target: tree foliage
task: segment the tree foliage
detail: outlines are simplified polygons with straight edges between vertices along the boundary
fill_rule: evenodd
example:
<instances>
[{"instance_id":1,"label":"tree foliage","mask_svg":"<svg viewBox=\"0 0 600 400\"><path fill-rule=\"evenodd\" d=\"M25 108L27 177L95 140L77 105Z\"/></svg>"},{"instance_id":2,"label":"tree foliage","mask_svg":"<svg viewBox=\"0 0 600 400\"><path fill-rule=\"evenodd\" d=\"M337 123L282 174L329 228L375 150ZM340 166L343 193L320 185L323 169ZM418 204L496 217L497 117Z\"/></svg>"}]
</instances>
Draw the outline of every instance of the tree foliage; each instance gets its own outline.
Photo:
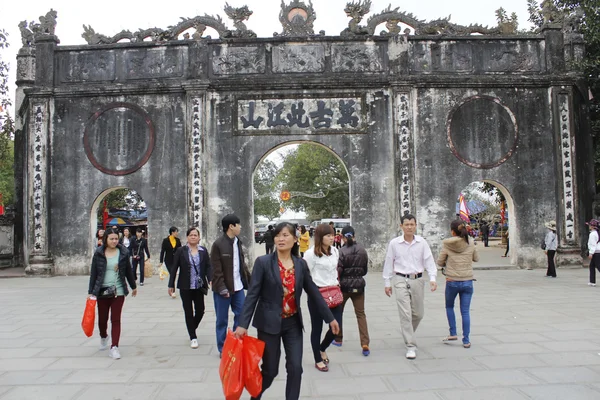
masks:
<instances>
[{"instance_id":1,"label":"tree foliage","mask_svg":"<svg viewBox=\"0 0 600 400\"><path fill-rule=\"evenodd\" d=\"M595 158L596 186L600 189L600 1L596 0L545 0L542 4L546 7L544 12L536 0L528 0L529 21L534 25L534 30L542 27L545 21L543 15L549 16L559 23L574 23L579 25L579 30L583 35L585 43L585 54L583 59L572 66L580 70L585 77L588 86L593 97L589 105L590 109L591 131L594 138Z\"/></svg>"},{"instance_id":2,"label":"tree foliage","mask_svg":"<svg viewBox=\"0 0 600 400\"><path fill-rule=\"evenodd\" d=\"M262 216L272 220L277 218L280 214L279 189L277 183L278 168L271 160L264 160L259 166L254 176L253 190L254 198L254 212L255 216Z\"/></svg>"},{"instance_id":3,"label":"tree foliage","mask_svg":"<svg viewBox=\"0 0 600 400\"><path fill-rule=\"evenodd\" d=\"M146 209L146 205L141 196L136 191L125 188L119 189L110 192L100 204L97 213L98 219L101 221L103 217L104 205L104 200L106 200L107 205L107 209L114 209L133 210L140 211Z\"/></svg>"},{"instance_id":4,"label":"tree foliage","mask_svg":"<svg viewBox=\"0 0 600 400\"><path fill-rule=\"evenodd\" d=\"M282 189L292 193L291 199L285 203L284 207L299 212L306 212L308 220L312 220L336 216L340 217L349 215L350 211L349 196L349 179L345 167L337 157L330 151L322 146L311 144L301 144L293 151L287 155L277 177L277 182Z\"/></svg>"},{"instance_id":5,"label":"tree foliage","mask_svg":"<svg viewBox=\"0 0 600 400\"><path fill-rule=\"evenodd\" d=\"M12 104L10 98L8 88L8 81L9 65L0 58L0 192L3 196L3 201L5 205L13 205L15 193L14 178L14 122L9 112L9 108ZM9 46L7 39L8 34L4 30L0 29L0 50Z\"/></svg>"}]
</instances>

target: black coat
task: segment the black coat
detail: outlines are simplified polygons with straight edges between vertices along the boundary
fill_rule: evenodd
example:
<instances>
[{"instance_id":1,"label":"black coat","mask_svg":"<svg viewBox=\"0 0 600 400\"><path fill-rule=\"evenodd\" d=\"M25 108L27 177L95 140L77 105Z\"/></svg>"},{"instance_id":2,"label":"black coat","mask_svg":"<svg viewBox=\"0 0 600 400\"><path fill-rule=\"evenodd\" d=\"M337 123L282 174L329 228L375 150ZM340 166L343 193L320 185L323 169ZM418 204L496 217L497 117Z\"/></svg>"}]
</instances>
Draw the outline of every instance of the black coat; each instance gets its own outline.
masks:
<instances>
[{"instance_id":1,"label":"black coat","mask_svg":"<svg viewBox=\"0 0 600 400\"><path fill-rule=\"evenodd\" d=\"M191 284L190 280L191 270L192 267L189 261L189 247L187 246L180 247L175 253L173 265L171 267L168 288L174 288L176 274L179 269L180 271L177 283L177 289L190 289ZM208 289L208 283L211 282L210 260L208 250L204 247L200 245L199 255L200 253L200 276L203 281L203 288Z\"/></svg>"},{"instance_id":2,"label":"black coat","mask_svg":"<svg viewBox=\"0 0 600 400\"><path fill-rule=\"evenodd\" d=\"M175 238L176 244L174 249L172 246L169 237L166 237L162 243L160 257L160 263L165 263L168 269L173 265L175 253L181 246L181 242L180 242L179 238Z\"/></svg>"},{"instance_id":3,"label":"black coat","mask_svg":"<svg viewBox=\"0 0 600 400\"><path fill-rule=\"evenodd\" d=\"M105 247L100 245L96 250L93 256L90 274L88 293L98 297L107 267L107 260L104 251ZM127 248L120 244L117 245L120 252L118 264L118 270L119 278L124 289L125 296L127 296L129 292L126 282L126 279L132 289L136 289L136 284Z\"/></svg>"},{"instance_id":4,"label":"black coat","mask_svg":"<svg viewBox=\"0 0 600 400\"><path fill-rule=\"evenodd\" d=\"M134 257L138 255L139 255L140 259L144 257L144 252L147 256L147 258L150 258L150 254L149 251L147 244L147 240L143 238L138 239L136 236L135 238L131 239L130 246L129 251L130 249L130 255Z\"/></svg>"},{"instance_id":5,"label":"black coat","mask_svg":"<svg viewBox=\"0 0 600 400\"><path fill-rule=\"evenodd\" d=\"M253 317L253 326L259 330L272 334L280 334L283 306L283 288L278 263L277 252L259 257L255 261L252 273L251 284L246 296L239 323L242 328L248 328ZM300 323L303 328L300 297L303 289L311 301L315 303L325 322L329 324L335 319L312 279L307 264L303 259L293 256L295 272L295 300Z\"/></svg>"},{"instance_id":6,"label":"black coat","mask_svg":"<svg viewBox=\"0 0 600 400\"><path fill-rule=\"evenodd\" d=\"M345 246L341 248L339 252L338 271L340 279L340 286L343 293L363 293L366 285L364 278L368 271L368 256L366 251L362 245L358 243L355 243L351 246Z\"/></svg>"}]
</instances>

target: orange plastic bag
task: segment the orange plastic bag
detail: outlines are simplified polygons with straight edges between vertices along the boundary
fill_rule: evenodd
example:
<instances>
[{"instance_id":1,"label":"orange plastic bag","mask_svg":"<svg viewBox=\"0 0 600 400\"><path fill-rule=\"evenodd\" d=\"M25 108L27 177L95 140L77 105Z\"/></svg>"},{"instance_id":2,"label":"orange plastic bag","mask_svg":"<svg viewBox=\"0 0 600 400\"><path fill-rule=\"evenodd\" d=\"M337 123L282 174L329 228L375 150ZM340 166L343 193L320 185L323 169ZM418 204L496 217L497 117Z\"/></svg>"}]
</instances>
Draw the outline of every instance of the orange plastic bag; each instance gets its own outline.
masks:
<instances>
[{"instance_id":1,"label":"orange plastic bag","mask_svg":"<svg viewBox=\"0 0 600 400\"><path fill-rule=\"evenodd\" d=\"M243 355L242 356L243 342L241 339L236 339L231 330L228 330L226 339L222 351L222 356L219 371L220 378L222 382L224 394L226 400L236 400L240 399L244 386L242 361Z\"/></svg>"},{"instance_id":2,"label":"orange plastic bag","mask_svg":"<svg viewBox=\"0 0 600 400\"><path fill-rule=\"evenodd\" d=\"M92 336L94 330L95 316L96 304L97 302L96 297L92 296L93 297L88 298L86 302L86 306L84 312L81 325L85 335L88 337Z\"/></svg>"},{"instance_id":3,"label":"orange plastic bag","mask_svg":"<svg viewBox=\"0 0 600 400\"><path fill-rule=\"evenodd\" d=\"M265 346L264 342L256 338L245 335L243 338L243 350L242 355L243 371L243 375L245 387L249 394L253 397L258 397L262 390L262 376L259 364L263 356Z\"/></svg>"}]
</instances>

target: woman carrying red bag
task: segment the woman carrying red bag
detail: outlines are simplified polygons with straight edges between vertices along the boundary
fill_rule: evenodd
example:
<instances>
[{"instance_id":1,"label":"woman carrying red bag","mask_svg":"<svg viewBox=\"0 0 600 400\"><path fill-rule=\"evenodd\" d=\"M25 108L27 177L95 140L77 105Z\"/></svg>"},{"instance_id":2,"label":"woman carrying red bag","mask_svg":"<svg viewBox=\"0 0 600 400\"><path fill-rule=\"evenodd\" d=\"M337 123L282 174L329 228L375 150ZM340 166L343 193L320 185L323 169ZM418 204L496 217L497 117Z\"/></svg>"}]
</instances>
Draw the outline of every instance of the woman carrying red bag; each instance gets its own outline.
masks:
<instances>
[{"instance_id":1,"label":"woman carrying red bag","mask_svg":"<svg viewBox=\"0 0 600 400\"><path fill-rule=\"evenodd\" d=\"M108 333L107 333L109 313L111 318L111 328L112 344L108 355L114 359L120 359L121 355L118 348L121 330L121 314L125 298L128 294L127 281L132 289L132 297L138 294L128 251L123 245L119 244L119 231L115 228L108 228L103 237L103 245L98 247L92 258L88 294L88 298L93 296L97 297L98 313L98 323L101 339L100 350L106 350L108 346Z\"/></svg>"},{"instance_id":2,"label":"woman carrying red bag","mask_svg":"<svg viewBox=\"0 0 600 400\"><path fill-rule=\"evenodd\" d=\"M300 303L300 299L303 289L321 314L321 318L330 324L333 333L339 333L339 326L312 279L305 261L297 257L298 251L296 232L293 224L284 222L277 225L274 232L276 252L257 258L253 268L251 282L240 318L239 325L235 332L237 339L245 336L251 320L258 331L258 339L265 342L262 369L262 393L252 399L260 399L265 390L269 388L277 375L281 351L281 342L283 342L286 355L287 378L285 400L299 400L301 386L303 342L303 324Z\"/></svg>"}]
</instances>

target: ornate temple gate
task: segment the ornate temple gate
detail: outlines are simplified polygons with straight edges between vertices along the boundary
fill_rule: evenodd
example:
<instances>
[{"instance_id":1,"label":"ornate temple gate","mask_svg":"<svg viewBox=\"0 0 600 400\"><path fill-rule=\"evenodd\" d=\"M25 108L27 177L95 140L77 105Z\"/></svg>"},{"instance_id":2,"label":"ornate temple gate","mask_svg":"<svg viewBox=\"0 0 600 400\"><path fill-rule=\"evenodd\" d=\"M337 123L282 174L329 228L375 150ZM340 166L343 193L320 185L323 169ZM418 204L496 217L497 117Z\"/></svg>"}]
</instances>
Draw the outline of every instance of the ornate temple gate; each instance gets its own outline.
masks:
<instances>
[{"instance_id":1,"label":"ornate temple gate","mask_svg":"<svg viewBox=\"0 0 600 400\"><path fill-rule=\"evenodd\" d=\"M242 218L244 243L252 243L252 173L265 154L286 142L308 141L323 144L337 154L350 173L351 219L376 268L380 268L388 240L398 233L400 215L410 212L417 216L419 230L436 249L454 216L457 193L471 181L495 181L510 201L512 260L521 267L546 264L539 246L545 220L557 220L561 244L559 264L578 264L584 220L591 216L591 198L594 190L590 140L586 114L586 89L578 84L578 76L567 68L569 61L582 56L582 40L575 30L548 23L539 34L516 36L509 27L458 26L445 19L426 23L391 8L370 18L366 26L359 24L369 5L352 3L344 10L353 19L339 37L313 33L315 14L311 6L296 0L281 7L282 33L271 38L257 38L242 22L252 14L247 8L225 8L236 29L230 31L218 17L195 17L167 30L124 31L110 38L85 27L86 46L59 46L54 31L57 13L51 12L37 25L22 24L23 46L18 55L17 178L21 203L17 233L22 260L30 273L86 273L93 248L89 221L92 205L100 194L113 187L134 188L147 202L151 249L157 249L169 226L198 225L207 244L219 235L221 216L233 211ZM207 25L218 31L220 39L202 37ZM401 34L398 21L415 29ZM374 32L384 22L388 31Z\"/></svg>"}]
</instances>

